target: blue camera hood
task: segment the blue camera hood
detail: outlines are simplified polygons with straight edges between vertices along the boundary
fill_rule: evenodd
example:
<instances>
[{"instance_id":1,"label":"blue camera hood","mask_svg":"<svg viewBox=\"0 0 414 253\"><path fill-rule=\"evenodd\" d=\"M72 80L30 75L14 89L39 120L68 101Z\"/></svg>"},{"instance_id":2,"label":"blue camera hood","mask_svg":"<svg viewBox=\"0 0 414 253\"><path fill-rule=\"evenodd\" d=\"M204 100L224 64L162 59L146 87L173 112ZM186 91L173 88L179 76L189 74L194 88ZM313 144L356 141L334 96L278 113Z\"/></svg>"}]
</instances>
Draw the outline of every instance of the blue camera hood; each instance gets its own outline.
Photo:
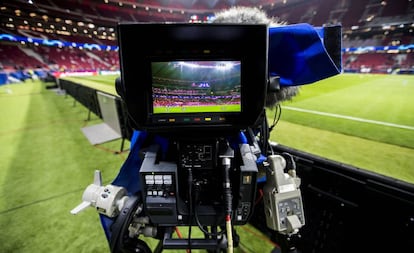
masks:
<instances>
[{"instance_id":1,"label":"blue camera hood","mask_svg":"<svg viewBox=\"0 0 414 253\"><path fill-rule=\"evenodd\" d=\"M326 35L326 27L314 27L305 23L296 24L269 28L269 41L268 64L269 76L280 76L280 86L289 86L309 84L341 73L340 54L341 45L340 40L340 31L337 31L334 40ZM326 38L330 39L330 43L336 48L333 53L328 50L326 43Z\"/></svg>"}]
</instances>

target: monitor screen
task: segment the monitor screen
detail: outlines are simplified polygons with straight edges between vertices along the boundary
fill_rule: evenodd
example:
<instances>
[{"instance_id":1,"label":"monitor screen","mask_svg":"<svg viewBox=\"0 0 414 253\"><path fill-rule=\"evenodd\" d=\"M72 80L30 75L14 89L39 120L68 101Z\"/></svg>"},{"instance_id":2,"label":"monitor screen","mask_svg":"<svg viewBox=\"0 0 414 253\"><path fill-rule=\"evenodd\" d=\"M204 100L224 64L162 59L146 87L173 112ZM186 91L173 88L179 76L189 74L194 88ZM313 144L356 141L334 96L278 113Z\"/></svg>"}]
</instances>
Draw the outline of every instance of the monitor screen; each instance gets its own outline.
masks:
<instances>
[{"instance_id":1,"label":"monitor screen","mask_svg":"<svg viewBox=\"0 0 414 253\"><path fill-rule=\"evenodd\" d=\"M189 61L173 61L151 62L152 84L152 106L153 114L161 114L166 113L170 114L181 113L188 113L241 112L241 74L240 61L228 60L207 60L197 61L191 60Z\"/></svg>"},{"instance_id":2,"label":"monitor screen","mask_svg":"<svg viewBox=\"0 0 414 253\"><path fill-rule=\"evenodd\" d=\"M170 23L166 24L148 23L125 23L117 25L121 69L122 89L125 94L123 98L128 111L128 118L134 128L167 135L184 134L190 133L195 134L205 133L222 134L243 129L255 123L263 112L267 85L267 56L268 30L265 24L191 24Z\"/></svg>"}]
</instances>

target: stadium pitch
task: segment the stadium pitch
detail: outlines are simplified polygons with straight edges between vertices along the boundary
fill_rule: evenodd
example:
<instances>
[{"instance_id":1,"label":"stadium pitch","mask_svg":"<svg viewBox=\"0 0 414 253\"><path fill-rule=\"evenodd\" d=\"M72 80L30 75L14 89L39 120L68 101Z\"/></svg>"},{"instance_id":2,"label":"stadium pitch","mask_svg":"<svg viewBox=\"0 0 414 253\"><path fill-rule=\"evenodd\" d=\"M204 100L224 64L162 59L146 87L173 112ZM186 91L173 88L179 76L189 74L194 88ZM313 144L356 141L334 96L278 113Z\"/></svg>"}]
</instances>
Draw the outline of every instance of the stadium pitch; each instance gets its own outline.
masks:
<instances>
[{"instance_id":1,"label":"stadium pitch","mask_svg":"<svg viewBox=\"0 0 414 253\"><path fill-rule=\"evenodd\" d=\"M2 115L0 127L0 144L3 148L0 154L0 191L0 251L9 253L40 252L110 252L96 212L92 209L74 217L68 212L79 203L84 187L92 182L93 172L96 168L102 171L105 184L110 182L118 172L128 153L113 154L120 146L120 140L95 146L91 145L82 133L80 128L101 122L96 116L87 122L88 110L68 96L63 96L45 88L45 84L36 81L0 86L0 104ZM281 119L271 133L271 140L290 147L323 157L389 176L395 179L414 183L414 154L412 130L329 116L309 112L320 112L409 126L413 126L413 102L410 97L413 92L414 76L356 75L340 75L320 82L302 87L299 95L292 100L283 103ZM240 230L242 245L240 252L268 252L274 246L255 229L244 225ZM114 86L116 75L73 78L83 84L99 88L116 95ZM274 111L269 110L269 123L273 122ZM290 110L286 107L299 108L303 111Z\"/></svg>"},{"instance_id":2,"label":"stadium pitch","mask_svg":"<svg viewBox=\"0 0 414 253\"><path fill-rule=\"evenodd\" d=\"M359 137L409 148L414 148L414 102L411 97L414 92L414 77L406 75L370 75L344 74L307 86L303 86L300 94L291 101L283 104L289 112L283 115L283 120L303 125Z\"/></svg>"}]
</instances>

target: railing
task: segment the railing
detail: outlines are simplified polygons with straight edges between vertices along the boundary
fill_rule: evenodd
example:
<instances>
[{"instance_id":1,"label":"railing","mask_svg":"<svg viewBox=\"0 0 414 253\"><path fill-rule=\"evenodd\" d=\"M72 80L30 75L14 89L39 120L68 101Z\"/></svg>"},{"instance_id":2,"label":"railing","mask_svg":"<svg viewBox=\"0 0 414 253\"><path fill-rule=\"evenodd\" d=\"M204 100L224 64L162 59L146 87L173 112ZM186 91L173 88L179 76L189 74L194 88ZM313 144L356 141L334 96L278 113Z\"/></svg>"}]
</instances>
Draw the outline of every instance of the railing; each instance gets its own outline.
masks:
<instances>
[{"instance_id":1,"label":"railing","mask_svg":"<svg viewBox=\"0 0 414 253\"><path fill-rule=\"evenodd\" d=\"M63 79L59 79L58 84L59 88L65 91L67 95L69 95L74 98L74 106L78 102L80 103L88 109L88 115L87 120L90 120L91 116L91 113L93 113L104 121L109 120L104 118L104 114L98 100L98 92L105 94L113 98L116 108L117 118L116 116L117 122L112 122L107 125L117 124L116 131L118 131L122 139L121 148L122 152L124 148L124 140L130 140L132 136L132 128L128 126L127 119L127 114L125 106L121 98L112 94L106 93L84 85L71 81Z\"/></svg>"}]
</instances>

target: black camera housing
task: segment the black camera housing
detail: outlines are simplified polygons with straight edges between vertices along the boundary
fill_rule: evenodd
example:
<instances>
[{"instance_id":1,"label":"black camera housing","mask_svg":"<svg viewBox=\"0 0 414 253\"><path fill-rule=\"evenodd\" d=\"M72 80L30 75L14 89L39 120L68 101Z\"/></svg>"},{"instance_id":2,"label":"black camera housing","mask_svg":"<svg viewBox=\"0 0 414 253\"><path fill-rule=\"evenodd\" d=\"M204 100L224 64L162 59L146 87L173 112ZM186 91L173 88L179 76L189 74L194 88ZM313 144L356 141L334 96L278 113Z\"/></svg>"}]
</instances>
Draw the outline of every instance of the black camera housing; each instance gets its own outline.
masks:
<instances>
[{"instance_id":1,"label":"black camera housing","mask_svg":"<svg viewBox=\"0 0 414 253\"><path fill-rule=\"evenodd\" d=\"M163 238L163 248L215 248L222 247L218 237L225 232L226 221L236 225L245 225L253 215L258 168L256 162L257 158L251 147L251 140L244 134L261 120L264 112L268 81L268 26L263 24L200 24L178 23L122 23L117 26L121 75L116 81L116 87L126 106L130 125L134 129L148 133L145 142L139 143L142 163L139 169L140 193L143 209L141 214L149 218L149 222L146 226L155 228L159 231L166 231L164 236L168 237L170 228L177 226L198 226L201 230L208 226L212 230L206 233L210 239L203 238L198 241L176 240L170 243Z\"/></svg>"},{"instance_id":2,"label":"black camera housing","mask_svg":"<svg viewBox=\"0 0 414 253\"><path fill-rule=\"evenodd\" d=\"M268 26L261 24L200 24L178 23L124 23L117 26L121 72L122 92L133 128L156 133L163 132L173 133L178 132L224 132L228 130L234 130L238 131L254 124L258 119L264 108L267 89ZM164 107L164 111L160 113L155 110L155 102L156 96L165 96L168 92L157 94L153 87L168 87L176 85L187 85L191 83L196 86L195 90L186 93L199 93L186 96L188 100L204 100L211 104L217 103L219 109L211 111L206 105L194 106L192 111L180 110L178 102ZM213 70L205 70L205 76L187 74L177 77L182 72L189 72L190 66L217 68L214 64L225 66L230 63L238 68L218 82L219 74L212 74ZM231 107L220 103L225 99L223 88L214 88L226 84L232 83L232 92L227 99L238 105L236 109L227 109ZM178 92L176 96L169 93L166 103L174 97L187 95ZM178 107L176 111L168 111L174 107ZM169 84L168 77L175 80ZM205 93L201 94L204 84ZM188 80L191 76L195 80Z\"/></svg>"}]
</instances>

